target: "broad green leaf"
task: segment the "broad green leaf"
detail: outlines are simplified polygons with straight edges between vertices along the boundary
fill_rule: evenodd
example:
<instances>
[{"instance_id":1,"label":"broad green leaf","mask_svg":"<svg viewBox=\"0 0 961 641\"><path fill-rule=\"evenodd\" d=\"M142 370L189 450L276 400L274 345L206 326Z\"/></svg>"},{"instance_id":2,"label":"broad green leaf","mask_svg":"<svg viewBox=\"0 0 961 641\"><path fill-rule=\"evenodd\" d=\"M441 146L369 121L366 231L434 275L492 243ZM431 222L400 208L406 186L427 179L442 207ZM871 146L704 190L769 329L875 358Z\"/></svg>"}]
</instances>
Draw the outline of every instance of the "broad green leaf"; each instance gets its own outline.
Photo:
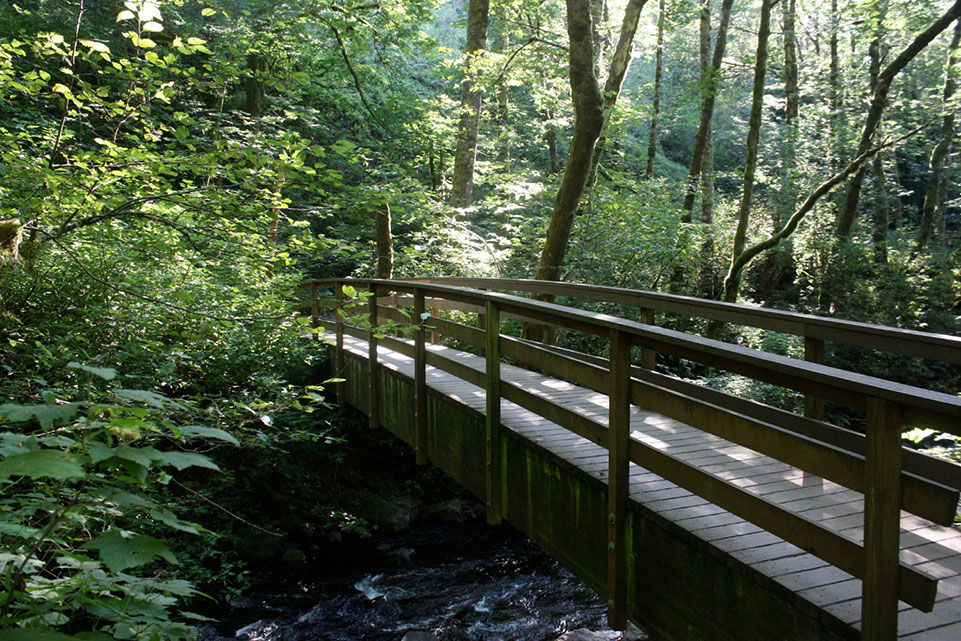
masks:
<instances>
[{"instance_id":1,"label":"broad green leaf","mask_svg":"<svg viewBox=\"0 0 961 641\"><path fill-rule=\"evenodd\" d=\"M213 15L217 12L214 9L210 8L204 8L201 12L201 16L208 17Z\"/></svg>"},{"instance_id":2,"label":"broad green leaf","mask_svg":"<svg viewBox=\"0 0 961 641\"><path fill-rule=\"evenodd\" d=\"M53 426L54 421L72 418L77 412L80 404L72 403L63 405L55 404L27 405L5 404L0 406L0 416L4 417L11 422L23 422L35 417L45 431Z\"/></svg>"},{"instance_id":3,"label":"broad green leaf","mask_svg":"<svg viewBox=\"0 0 961 641\"><path fill-rule=\"evenodd\" d=\"M239 442L234 436L222 429L215 428L197 425L179 426L177 430L182 436L215 439L227 442L239 446Z\"/></svg>"},{"instance_id":4,"label":"broad green leaf","mask_svg":"<svg viewBox=\"0 0 961 641\"><path fill-rule=\"evenodd\" d=\"M26 476L32 478L46 478L63 479L78 478L84 476L84 470L77 462L64 452L58 450L44 449L12 455L0 462L0 481L13 476Z\"/></svg>"},{"instance_id":5,"label":"broad green leaf","mask_svg":"<svg viewBox=\"0 0 961 641\"><path fill-rule=\"evenodd\" d=\"M117 389L113 392L123 398L137 402L141 402L157 408L164 408L167 404L172 403L168 398L158 393L146 390Z\"/></svg>"},{"instance_id":6,"label":"broad green leaf","mask_svg":"<svg viewBox=\"0 0 961 641\"><path fill-rule=\"evenodd\" d=\"M0 630L0 641L74 641L78 638L59 632L45 629L35 628L9 628L4 630Z\"/></svg>"},{"instance_id":7,"label":"broad green leaf","mask_svg":"<svg viewBox=\"0 0 961 641\"><path fill-rule=\"evenodd\" d=\"M125 538L118 530L112 530L85 544L85 548L99 550L101 561L113 572L120 572L126 569L143 565L160 558L174 564L179 564L176 558L163 540L145 535L137 534Z\"/></svg>"},{"instance_id":8,"label":"broad green leaf","mask_svg":"<svg viewBox=\"0 0 961 641\"><path fill-rule=\"evenodd\" d=\"M143 24L141 29L146 32L159 32L163 31L163 26L158 22L154 21L150 21Z\"/></svg>"},{"instance_id":9,"label":"broad green leaf","mask_svg":"<svg viewBox=\"0 0 961 641\"><path fill-rule=\"evenodd\" d=\"M89 40L80 40L80 43L88 48L93 51L101 53L110 53L109 47L105 44L101 42Z\"/></svg>"},{"instance_id":10,"label":"broad green leaf","mask_svg":"<svg viewBox=\"0 0 961 641\"><path fill-rule=\"evenodd\" d=\"M199 530L195 524L179 519L171 511L164 509L154 510L149 513L150 517L157 521L177 530L193 534L199 534Z\"/></svg>"},{"instance_id":11,"label":"broad green leaf","mask_svg":"<svg viewBox=\"0 0 961 641\"><path fill-rule=\"evenodd\" d=\"M118 22L135 19L135 15L132 11L128 10L124 10L119 12L116 18L116 22Z\"/></svg>"},{"instance_id":12,"label":"broad green leaf","mask_svg":"<svg viewBox=\"0 0 961 641\"><path fill-rule=\"evenodd\" d=\"M207 457L198 453L186 452L162 452L160 463L163 465L171 465L182 471L188 467L197 466L219 471L220 469L216 464Z\"/></svg>"},{"instance_id":13,"label":"broad green leaf","mask_svg":"<svg viewBox=\"0 0 961 641\"><path fill-rule=\"evenodd\" d=\"M16 523L4 522L0 522L0 533L20 538L26 538L33 539L37 537L41 534L41 530L36 528Z\"/></svg>"},{"instance_id":14,"label":"broad green leaf","mask_svg":"<svg viewBox=\"0 0 961 641\"><path fill-rule=\"evenodd\" d=\"M67 368L82 370L95 375L108 381L117 377L117 371L112 368L103 368L87 365L72 361L67 364Z\"/></svg>"}]
</instances>

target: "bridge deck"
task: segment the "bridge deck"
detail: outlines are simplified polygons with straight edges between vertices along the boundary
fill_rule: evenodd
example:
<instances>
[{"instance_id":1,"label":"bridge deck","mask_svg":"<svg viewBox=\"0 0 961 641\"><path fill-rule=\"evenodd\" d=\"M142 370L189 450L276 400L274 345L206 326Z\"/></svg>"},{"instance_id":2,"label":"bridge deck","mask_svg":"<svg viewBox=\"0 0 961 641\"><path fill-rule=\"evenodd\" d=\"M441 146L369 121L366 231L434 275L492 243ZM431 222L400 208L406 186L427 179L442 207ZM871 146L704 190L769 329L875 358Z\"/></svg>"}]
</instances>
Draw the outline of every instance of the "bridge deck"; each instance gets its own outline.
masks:
<instances>
[{"instance_id":1,"label":"bridge deck","mask_svg":"<svg viewBox=\"0 0 961 641\"><path fill-rule=\"evenodd\" d=\"M630 499L755 571L759 580L769 582L771 590L786 589L834 619L859 629L861 581L783 540L636 465L631 465ZM707 472L727 480L857 540L862 540L863 502L861 494L667 417L633 406L631 410L632 437L666 451ZM900 603L899 638L912 641L956 641L961 638L961 532L901 512L901 559L941 578L935 609L927 614ZM502 421L505 427L530 440L603 482L607 472L607 450L513 403L502 400ZM605 425L608 420L608 396L508 364L502 364L501 377ZM428 365L427 386L483 415L485 411L485 390ZM378 357L383 367L408 378L414 378L414 359L380 345ZM484 358L439 345L430 345L426 348L482 372L485 368ZM367 359L367 342L345 335L345 350L355 358Z\"/></svg>"}]
</instances>

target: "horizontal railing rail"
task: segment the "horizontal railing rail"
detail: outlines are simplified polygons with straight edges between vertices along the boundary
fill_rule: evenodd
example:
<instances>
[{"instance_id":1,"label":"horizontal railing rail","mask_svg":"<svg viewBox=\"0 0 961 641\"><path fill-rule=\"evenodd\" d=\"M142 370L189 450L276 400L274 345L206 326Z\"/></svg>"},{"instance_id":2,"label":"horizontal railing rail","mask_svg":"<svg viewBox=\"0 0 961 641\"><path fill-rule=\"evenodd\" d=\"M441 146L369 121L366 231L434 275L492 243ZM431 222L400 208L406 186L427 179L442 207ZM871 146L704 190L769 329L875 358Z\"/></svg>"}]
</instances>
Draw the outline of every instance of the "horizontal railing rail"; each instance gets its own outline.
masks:
<instances>
[{"instance_id":1,"label":"horizontal railing rail","mask_svg":"<svg viewBox=\"0 0 961 641\"><path fill-rule=\"evenodd\" d=\"M863 616L896 621L898 598L924 611L932 608L938 580L899 560L900 507L936 522L950 523L957 504L957 489L940 481L959 478L946 472L935 478L921 473L913 457L903 455L899 434L905 421L927 424L960 435L961 399L943 394L624 319L502 293L422 282L366 279L308 281L314 323L336 331L338 367L342 369L345 332L368 342L369 387L368 410L372 426L379 424L376 387L377 345L382 344L415 359L415 446L419 462L426 462L425 366L430 365L487 390L488 509L491 520L500 520L499 455L501 398L507 399L593 442L609 451L609 590L612 623L624 624L625 593L623 525L626 511L629 462L633 462L804 549L864 581ZM864 543L838 533L656 448L629 437L629 408L632 402L864 493ZM869 425L859 452L777 425L780 410L758 417L747 407L714 402L728 397L718 391L711 399L667 383L648 367L645 376L631 362L631 346L680 357L865 409ZM610 397L607 421L585 416L499 377L502 355L602 392ZM611 352L604 367L539 344L500 334L501 314L610 338ZM365 307L367 321L375 325L383 319L414 326L413 342L360 329L345 322L343 285L370 291ZM432 331L484 348L486 367L484 372L425 349L426 329L421 318ZM483 330L426 314L428 299L465 305L482 315ZM319 288L333 288L338 305L334 322L320 318ZM380 303L413 307L413 315ZM902 472L901 457L915 464Z\"/></svg>"}]
</instances>

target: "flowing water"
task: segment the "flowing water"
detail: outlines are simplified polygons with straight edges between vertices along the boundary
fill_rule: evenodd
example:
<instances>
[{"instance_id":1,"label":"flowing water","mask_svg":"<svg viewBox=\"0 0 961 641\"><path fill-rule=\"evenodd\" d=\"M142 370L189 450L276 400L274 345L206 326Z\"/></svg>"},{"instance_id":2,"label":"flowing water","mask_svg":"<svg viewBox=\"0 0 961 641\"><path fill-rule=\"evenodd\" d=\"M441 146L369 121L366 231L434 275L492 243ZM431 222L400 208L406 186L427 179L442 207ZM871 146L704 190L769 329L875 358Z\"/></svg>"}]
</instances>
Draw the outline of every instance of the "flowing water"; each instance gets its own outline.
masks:
<instances>
[{"instance_id":1,"label":"flowing water","mask_svg":"<svg viewBox=\"0 0 961 641\"><path fill-rule=\"evenodd\" d=\"M604 602L593 592L510 526L489 527L483 520L473 519L460 523L415 523L409 530L336 552L335 559L309 564L295 573L273 572L251 593L233 603L218 625L203 628L200 641L242 640L247 641L400 641L408 631L423 630L444 641L549 641L569 630L586 627L600 632L598 639L619 639L621 635L606 628Z\"/></svg>"}]
</instances>

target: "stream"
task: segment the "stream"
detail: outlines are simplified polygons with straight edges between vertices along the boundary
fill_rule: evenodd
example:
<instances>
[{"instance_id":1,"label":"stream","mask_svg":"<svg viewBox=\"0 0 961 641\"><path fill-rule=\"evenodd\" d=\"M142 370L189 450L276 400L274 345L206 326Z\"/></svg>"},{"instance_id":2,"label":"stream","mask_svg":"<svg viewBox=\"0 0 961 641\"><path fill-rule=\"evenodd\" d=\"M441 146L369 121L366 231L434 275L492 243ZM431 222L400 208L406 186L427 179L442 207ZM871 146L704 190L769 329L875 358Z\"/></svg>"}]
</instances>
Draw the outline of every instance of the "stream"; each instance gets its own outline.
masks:
<instances>
[{"instance_id":1,"label":"stream","mask_svg":"<svg viewBox=\"0 0 961 641\"><path fill-rule=\"evenodd\" d=\"M229 610L220 614L220 623L203 625L199 641L399 641L413 638L447 641L551 641L568 631L587 627L596 634L576 637L600 641L622 639L622 635L605 627L605 603L591 590L509 525L490 526L480 517L461 522L416 522L403 532L381 536L354 546L341 545L327 560L289 566L279 564L246 595L231 602ZM624 633L624 640L642 638L636 633Z\"/></svg>"}]
</instances>

